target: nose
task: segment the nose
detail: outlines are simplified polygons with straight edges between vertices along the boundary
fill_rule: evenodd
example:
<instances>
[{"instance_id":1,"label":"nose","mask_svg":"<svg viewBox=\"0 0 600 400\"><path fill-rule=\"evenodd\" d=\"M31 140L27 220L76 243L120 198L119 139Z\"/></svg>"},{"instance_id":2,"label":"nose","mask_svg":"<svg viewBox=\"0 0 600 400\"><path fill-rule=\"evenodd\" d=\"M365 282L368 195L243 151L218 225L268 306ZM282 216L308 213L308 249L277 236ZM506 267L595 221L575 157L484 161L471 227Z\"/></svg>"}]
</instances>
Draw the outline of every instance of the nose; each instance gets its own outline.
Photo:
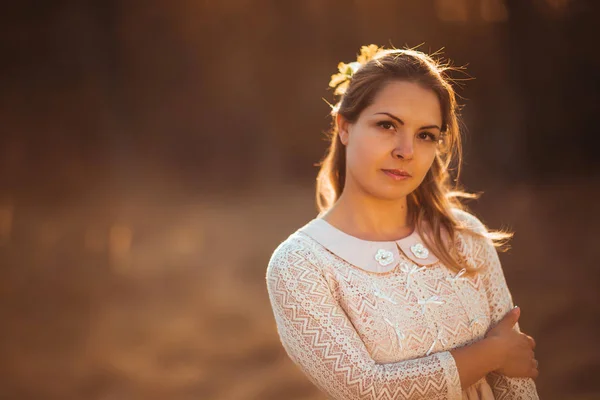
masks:
<instances>
[{"instance_id":1,"label":"nose","mask_svg":"<svg viewBox=\"0 0 600 400\"><path fill-rule=\"evenodd\" d=\"M400 135L398 142L392 152L393 159L394 158L411 160L414 155L414 147L412 139L409 135Z\"/></svg>"}]
</instances>

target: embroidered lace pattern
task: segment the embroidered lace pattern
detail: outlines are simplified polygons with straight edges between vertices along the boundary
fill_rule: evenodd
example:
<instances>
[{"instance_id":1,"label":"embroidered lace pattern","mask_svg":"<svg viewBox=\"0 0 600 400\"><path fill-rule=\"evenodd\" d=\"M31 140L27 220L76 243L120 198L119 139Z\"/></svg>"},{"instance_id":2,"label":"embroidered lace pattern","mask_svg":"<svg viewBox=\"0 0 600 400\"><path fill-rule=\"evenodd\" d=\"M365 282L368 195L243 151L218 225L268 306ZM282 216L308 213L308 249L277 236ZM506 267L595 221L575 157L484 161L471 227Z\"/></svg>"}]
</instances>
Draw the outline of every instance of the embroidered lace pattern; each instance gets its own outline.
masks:
<instances>
[{"instance_id":1,"label":"embroidered lace pattern","mask_svg":"<svg viewBox=\"0 0 600 400\"><path fill-rule=\"evenodd\" d=\"M334 399L489 399L539 399L533 379L510 378L493 372L469 388L462 391L456 364L449 350L481 340L489 328L504 316L513 304L496 251L489 240L467 233L460 234L456 244L460 253L478 268L479 273L467 277L463 271L455 273L439 263L420 268L405 256L392 271L384 273L374 273L350 264L330 251L323 245L299 230L279 245L272 256L267 269L266 282L279 336L287 353L312 382ZM479 219L460 211L458 215L475 230L485 230Z\"/></svg>"}]
</instances>

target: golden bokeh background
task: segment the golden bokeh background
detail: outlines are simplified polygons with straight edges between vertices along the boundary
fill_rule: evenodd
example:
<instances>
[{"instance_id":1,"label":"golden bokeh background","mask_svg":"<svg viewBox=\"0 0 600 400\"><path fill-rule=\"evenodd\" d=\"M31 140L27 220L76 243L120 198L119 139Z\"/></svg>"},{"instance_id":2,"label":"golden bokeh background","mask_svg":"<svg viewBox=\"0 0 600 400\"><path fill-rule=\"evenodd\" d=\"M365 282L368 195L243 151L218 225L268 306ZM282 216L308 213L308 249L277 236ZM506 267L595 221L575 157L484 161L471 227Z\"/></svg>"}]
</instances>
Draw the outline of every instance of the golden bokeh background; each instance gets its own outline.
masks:
<instances>
[{"instance_id":1,"label":"golden bokeh background","mask_svg":"<svg viewBox=\"0 0 600 400\"><path fill-rule=\"evenodd\" d=\"M457 65L466 65L470 79L461 82L466 155L462 181L468 190L485 194L469 206L491 227L515 230L511 251L500 255L514 300L522 309L521 328L536 338L540 372L537 383L541 399L600 399L599 223L600 161L597 157L600 73L600 56L597 49L599 2L578 0L271 0L83 1L59 0L50 2L21 1L2 6L0 84L0 399L165 400L315 400L326 399L287 358L278 338L263 278L271 251L291 233L316 215L314 192L315 166L326 149L323 133L329 126L327 101L334 100L327 84L339 61L351 61L361 45L373 43L442 52Z\"/></svg>"}]
</instances>

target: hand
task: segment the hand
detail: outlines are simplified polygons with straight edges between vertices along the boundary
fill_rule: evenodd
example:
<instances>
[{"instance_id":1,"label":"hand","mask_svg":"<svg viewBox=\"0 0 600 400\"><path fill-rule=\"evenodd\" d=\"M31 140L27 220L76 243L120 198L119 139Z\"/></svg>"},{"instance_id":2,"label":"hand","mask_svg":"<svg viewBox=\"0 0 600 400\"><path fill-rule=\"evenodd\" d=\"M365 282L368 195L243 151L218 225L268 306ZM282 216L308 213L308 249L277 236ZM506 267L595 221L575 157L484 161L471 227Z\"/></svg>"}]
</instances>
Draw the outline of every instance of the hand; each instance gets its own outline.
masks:
<instances>
[{"instance_id":1,"label":"hand","mask_svg":"<svg viewBox=\"0 0 600 400\"><path fill-rule=\"evenodd\" d=\"M499 345L502 354L501 358L500 367L495 371L509 377L522 377L537 378L538 374L537 362L534 355L535 342L533 338L525 334L519 332L513 328L519 319L520 313L520 309L517 307L510 310L499 323L486 334L486 338L496 341Z\"/></svg>"}]
</instances>

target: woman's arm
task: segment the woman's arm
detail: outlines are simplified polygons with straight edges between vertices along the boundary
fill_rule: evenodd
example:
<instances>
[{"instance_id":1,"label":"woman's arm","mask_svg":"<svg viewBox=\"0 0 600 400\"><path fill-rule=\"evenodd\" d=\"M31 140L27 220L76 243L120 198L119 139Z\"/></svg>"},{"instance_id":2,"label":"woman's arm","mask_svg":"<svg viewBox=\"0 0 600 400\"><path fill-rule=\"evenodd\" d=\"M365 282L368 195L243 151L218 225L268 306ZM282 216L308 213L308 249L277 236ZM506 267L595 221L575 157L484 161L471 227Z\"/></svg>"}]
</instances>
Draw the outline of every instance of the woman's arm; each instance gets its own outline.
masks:
<instances>
[{"instance_id":1,"label":"woman's arm","mask_svg":"<svg viewBox=\"0 0 600 400\"><path fill-rule=\"evenodd\" d=\"M501 362L503 350L498 342L492 339L483 339L465 347L457 348L450 351L454 358L460 375L461 386L464 390L491 372L499 368Z\"/></svg>"},{"instance_id":2,"label":"woman's arm","mask_svg":"<svg viewBox=\"0 0 600 400\"><path fill-rule=\"evenodd\" d=\"M498 367L498 350L493 340L485 340L456 350L436 353L429 356L391 364L377 364L370 356L362 340L343 310L333 296L325 278L315 264L315 258L299 239L288 239L273 254L267 270L267 286L280 338L287 353L312 382L335 399L343 400L360 399L462 399L462 388L470 385Z\"/></svg>"},{"instance_id":3,"label":"woman's arm","mask_svg":"<svg viewBox=\"0 0 600 400\"><path fill-rule=\"evenodd\" d=\"M501 264L496 249L489 239L475 237L463 238L462 251L466 254L472 254L477 256L477 262L481 264L482 281L488 300L492 326L496 325L514 306L511 294L508 288ZM539 398L537 392L536 386L532 378L524 378L508 377L495 370L487 376L496 400L534 400ZM471 228L480 233L484 233L486 229L479 219L468 213L460 212L457 216L467 223ZM518 321L514 326L515 331L520 332Z\"/></svg>"}]
</instances>

